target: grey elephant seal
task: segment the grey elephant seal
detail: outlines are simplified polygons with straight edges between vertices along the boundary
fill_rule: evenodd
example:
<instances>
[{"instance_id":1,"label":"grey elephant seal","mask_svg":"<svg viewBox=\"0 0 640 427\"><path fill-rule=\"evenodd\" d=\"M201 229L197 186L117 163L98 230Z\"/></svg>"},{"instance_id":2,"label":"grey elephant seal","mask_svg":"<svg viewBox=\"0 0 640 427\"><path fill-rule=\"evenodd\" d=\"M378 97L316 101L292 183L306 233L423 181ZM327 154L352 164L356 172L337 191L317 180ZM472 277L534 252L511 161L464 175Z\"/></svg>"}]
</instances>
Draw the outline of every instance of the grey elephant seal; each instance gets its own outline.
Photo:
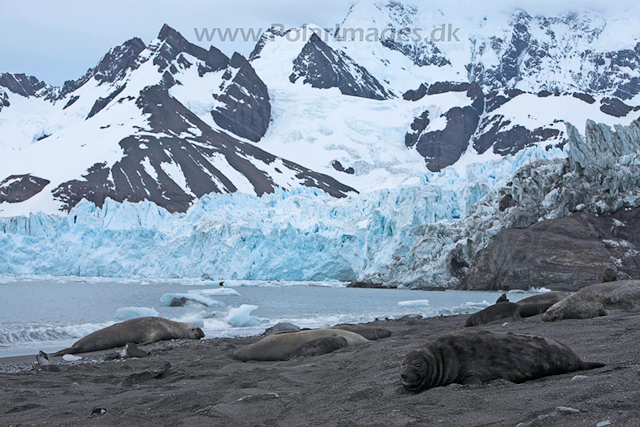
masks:
<instances>
[{"instance_id":1,"label":"grey elephant seal","mask_svg":"<svg viewBox=\"0 0 640 427\"><path fill-rule=\"evenodd\" d=\"M505 302L509 302L509 300L506 294L507 293L503 293L496 301L496 305L498 303Z\"/></svg>"},{"instance_id":2,"label":"grey elephant seal","mask_svg":"<svg viewBox=\"0 0 640 427\"><path fill-rule=\"evenodd\" d=\"M616 270L610 267L608 267L604 269L601 280L602 283L612 282L617 280L617 274Z\"/></svg>"},{"instance_id":3,"label":"grey elephant seal","mask_svg":"<svg viewBox=\"0 0 640 427\"><path fill-rule=\"evenodd\" d=\"M529 317L537 315L546 312L547 309L558 302L559 302L571 295L569 293L557 291L551 291L539 295L535 295L518 301L519 306L513 314L514 319Z\"/></svg>"},{"instance_id":4,"label":"grey elephant seal","mask_svg":"<svg viewBox=\"0 0 640 427\"><path fill-rule=\"evenodd\" d=\"M184 338L191 339L200 339L204 337L203 330L187 323L177 322L157 317L142 317L118 323L92 333L76 342L69 348L57 352L49 356L58 356L96 351L124 346L129 343L140 344L146 344L158 341Z\"/></svg>"},{"instance_id":5,"label":"grey elephant seal","mask_svg":"<svg viewBox=\"0 0 640 427\"><path fill-rule=\"evenodd\" d=\"M518 383L547 376L587 369L592 369L604 366L600 363L582 361L573 351L563 344L553 340L541 337L484 331L466 331L439 336L432 339L423 346L409 353L402 362L401 381L406 390L416 392L453 383L468 384L478 384L501 378Z\"/></svg>"},{"instance_id":6,"label":"grey elephant seal","mask_svg":"<svg viewBox=\"0 0 640 427\"><path fill-rule=\"evenodd\" d=\"M370 341L358 334L351 332L338 329L332 329L326 328L324 329L303 330L296 332L291 332L276 334L268 336L253 344L244 346L236 350L233 354L236 358L242 361L272 361L287 360L300 345L315 339L326 337L341 337L345 338L349 346L359 345Z\"/></svg>"},{"instance_id":7,"label":"grey elephant seal","mask_svg":"<svg viewBox=\"0 0 640 427\"><path fill-rule=\"evenodd\" d=\"M628 311L636 311L640 310L640 280L624 280L591 285L582 289L578 292L555 304L548 309L543 316L542 319L546 321L551 321L565 319L583 319L606 315L608 310L617 309Z\"/></svg>"},{"instance_id":8,"label":"grey elephant seal","mask_svg":"<svg viewBox=\"0 0 640 427\"><path fill-rule=\"evenodd\" d=\"M362 336L368 340L376 340L384 338L387 338L391 336L391 331L384 328L378 328L355 324L339 324L331 327L333 329L339 329L347 331L356 333Z\"/></svg>"},{"instance_id":9,"label":"grey elephant seal","mask_svg":"<svg viewBox=\"0 0 640 427\"><path fill-rule=\"evenodd\" d=\"M348 346L348 341L343 337L336 336L332 337L325 337L312 340L302 344L295 349L289 358L304 357L308 357L317 356L330 353Z\"/></svg>"},{"instance_id":10,"label":"grey elephant seal","mask_svg":"<svg viewBox=\"0 0 640 427\"><path fill-rule=\"evenodd\" d=\"M465 323L466 327L476 326L489 323L506 318L511 318L519 306L517 303L509 302L501 302L490 306L470 316Z\"/></svg>"},{"instance_id":11,"label":"grey elephant seal","mask_svg":"<svg viewBox=\"0 0 640 427\"><path fill-rule=\"evenodd\" d=\"M302 330L299 326L286 322L281 322L271 327L266 329L262 335L269 335L276 334L284 332L296 332Z\"/></svg>"}]
</instances>

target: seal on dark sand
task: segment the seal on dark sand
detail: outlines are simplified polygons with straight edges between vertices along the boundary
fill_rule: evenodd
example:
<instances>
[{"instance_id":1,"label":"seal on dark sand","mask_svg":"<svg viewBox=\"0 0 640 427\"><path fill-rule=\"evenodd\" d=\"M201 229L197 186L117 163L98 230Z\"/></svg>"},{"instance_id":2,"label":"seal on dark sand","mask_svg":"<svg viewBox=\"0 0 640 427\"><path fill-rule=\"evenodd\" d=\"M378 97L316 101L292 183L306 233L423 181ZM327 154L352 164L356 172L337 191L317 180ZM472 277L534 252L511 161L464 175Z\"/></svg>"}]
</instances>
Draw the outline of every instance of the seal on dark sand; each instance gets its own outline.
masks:
<instances>
[{"instance_id":1,"label":"seal on dark sand","mask_svg":"<svg viewBox=\"0 0 640 427\"><path fill-rule=\"evenodd\" d=\"M583 288L578 292L555 304L548 309L543 316L541 320L550 321L565 319L584 319L607 315L607 310L615 309L619 309L632 312L640 310L640 280L623 280L596 284Z\"/></svg>"},{"instance_id":2,"label":"seal on dark sand","mask_svg":"<svg viewBox=\"0 0 640 427\"><path fill-rule=\"evenodd\" d=\"M517 303L509 302L501 302L490 306L472 315L466 320L465 325L467 327L490 323L502 319L512 317L514 313L519 306Z\"/></svg>"},{"instance_id":3,"label":"seal on dark sand","mask_svg":"<svg viewBox=\"0 0 640 427\"><path fill-rule=\"evenodd\" d=\"M364 325L352 324L339 324L330 328L334 329L339 329L348 331L356 333L362 336L368 340L376 340L390 337L392 332L387 329L383 328L368 327Z\"/></svg>"},{"instance_id":4,"label":"seal on dark sand","mask_svg":"<svg viewBox=\"0 0 640 427\"><path fill-rule=\"evenodd\" d=\"M157 317L141 317L118 323L90 334L76 342L69 348L59 351L49 356L58 356L96 351L125 346L129 343L140 344L149 344L157 341L186 338L191 339L200 339L204 337L203 330L187 323L177 322Z\"/></svg>"},{"instance_id":5,"label":"seal on dark sand","mask_svg":"<svg viewBox=\"0 0 640 427\"><path fill-rule=\"evenodd\" d=\"M337 329L324 328L324 329L303 330L296 332L289 332L270 335L255 343L241 347L233 353L234 357L242 361L274 361L287 360L300 345L319 338L328 337L341 337L345 338L349 346L367 343L367 339L356 333Z\"/></svg>"},{"instance_id":6,"label":"seal on dark sand","mask_svg":"<svg viewBox=\"0 0 640 427\"><path fill-rule=\"evenodd\" d=\"M416 392L453 383L466 384L479 384L501 378L517 383L552 375L562 374L575 371L602 367L604 364L593 362L584 362L568 347L556 341L542 337L483 331L465 331L440 336L430 340L422 347L409 353L403 360L401 370L401 382L407 390Z\"/></svg>"},{"instance_id":7,"label":"seal on dark sand","mask_svg":"<svg viewBox=\"0 0 640 427\"><path fill-rule=\"evenodd\" d=\"M325 337L312 340L302 344L295 349L289 358L304 357L308 357L317 356L330 353L348 346L348 341L343 337L336 336L332 337Z\"/></svg>"},{"instance_id":8,"label":"seal on dark sand","mask_svg":"<svg viewBox=\"0 0 640 427\"><path fill-rule=\"evenodd\" d=\"M557 291L551 291L539 295L535 295L518 301L519 306L513 314L514 319L529 317L537 315L546 312L547 309L556 303L570 296L569 293Z\"/></svg>"},{"instance_id":9,"label":"seal on dark sand","mask_svg":"<svg viewBox=\"0 0 640 427\"><path fill-rule=\"evenodd\" d=\"M504 293L496 300L496 304L499 303L505 302L509 302L509 298L508 300L506 293Z\"/></svg>"}]
</instances>

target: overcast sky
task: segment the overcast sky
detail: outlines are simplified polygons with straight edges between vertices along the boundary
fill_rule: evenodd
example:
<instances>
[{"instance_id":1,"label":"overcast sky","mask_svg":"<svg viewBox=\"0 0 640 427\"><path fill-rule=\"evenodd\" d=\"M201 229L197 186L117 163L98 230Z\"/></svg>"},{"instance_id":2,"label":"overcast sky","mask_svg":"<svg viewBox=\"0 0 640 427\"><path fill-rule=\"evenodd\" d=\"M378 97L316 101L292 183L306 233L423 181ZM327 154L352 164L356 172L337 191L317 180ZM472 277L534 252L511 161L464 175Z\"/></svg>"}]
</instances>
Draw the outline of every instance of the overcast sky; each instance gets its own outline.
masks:
<instances>
[{"instance_id":1,"label":"overcast sky","mask_svg":"<svg viewBox=\"0 0 640 427\"><path fill-rule=\"evenodd\" d=\"M61 85L65 80L78 78L89 68L95 65L110 48L136 36L147 43L154 39L164 23L168 23L192 42L207 47L212 43L207 42L197 43L193 28L267 28L276 22L290 28L311 22L324 27L333 27L345 17L353 0L247 0L243 1L145 0L134 1L128 0L89 1L85 0L0 0L0 72L24 72L54 85ZM537 9L553 11L568 5L599 7L624 4L635 4L639 0L572 0L568 2L560 0L484 0L448 0L424 1L410 0L406 3L433 5L440 3L460 6L463 11L466 4L505 8L534 4ZM229 55L236 51L248 56L255 42L222 43L214 41L214 45Z\"/></svg>"}]
</instances>

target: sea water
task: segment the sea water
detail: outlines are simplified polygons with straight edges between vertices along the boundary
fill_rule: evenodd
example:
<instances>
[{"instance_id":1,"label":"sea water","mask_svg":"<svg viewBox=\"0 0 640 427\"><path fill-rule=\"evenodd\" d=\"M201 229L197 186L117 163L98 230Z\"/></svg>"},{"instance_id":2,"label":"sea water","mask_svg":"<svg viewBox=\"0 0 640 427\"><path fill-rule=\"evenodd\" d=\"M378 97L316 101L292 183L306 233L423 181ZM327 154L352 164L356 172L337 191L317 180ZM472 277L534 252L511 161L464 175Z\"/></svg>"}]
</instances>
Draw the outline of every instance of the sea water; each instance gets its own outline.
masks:
<instances>
[{"instance_id":1,"label":"sea water","mask_svg":"<svg viewBox=\"0 0 640 427\"><path fill-rule=\"evenodd\" d=\"M302 327L315 328L350 322L367 322L377 319L398 318L408 314L419 314L425 317L475 312L495 302L501 292L445 291L419 291L404 289L369 289L347 288L344 282L298 282L226 281L220 287L220 281L175 279L167 280L54 277L0 277L0 357L34 354L41 350L48 352L68 347L83 336L129 317L153 314L169 319L188 322L203 328L207 338L256 335L279 322L290 322ZM161 302L162 296L171 293L204 296L203 301L214 300L219 304L210 306L191 301L181 307L172 307ZM535 292L509 294L509 299L514 302Z\"/></svg>"}]
</instances>

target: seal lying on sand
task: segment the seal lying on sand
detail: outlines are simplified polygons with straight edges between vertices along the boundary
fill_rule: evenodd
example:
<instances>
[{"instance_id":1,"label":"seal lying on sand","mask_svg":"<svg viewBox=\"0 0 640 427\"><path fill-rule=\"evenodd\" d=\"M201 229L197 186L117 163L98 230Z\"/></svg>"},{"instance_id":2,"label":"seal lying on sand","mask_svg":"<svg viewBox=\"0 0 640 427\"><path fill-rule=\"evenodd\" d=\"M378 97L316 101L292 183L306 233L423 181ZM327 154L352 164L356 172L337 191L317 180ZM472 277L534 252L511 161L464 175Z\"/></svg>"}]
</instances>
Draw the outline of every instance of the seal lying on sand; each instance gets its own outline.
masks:
<instances>
[{"instance_id":1,"label":"seal lying on sand","mask_svg":"<svg viewBox=\"0 0 640 427\"><path fill-rule=\"evenodd\" d=\"M187 323L177 322L157 317L143 317L124 321L94 332L79 340L69 348L57 352L49 356L58 356L96 351L124 346L128 343L141 344L146 344L158 341L184 338L193 339L200 339L204 337L203 330Z\"/></svg>"},{"instance_id":2,"label":"seal lying on sand","mask_svg":"<svg viewBox=\"0 0 640 427\"><path fill-rule=\"evenodd\" d=\"M402 362L401 375L401 382L406 389L416 392L453 383L468 384L478 384L501 378L518 383L551 375L555 375L580 370L602 367L602 363L584 362L568 347L556 341L541 337L484 331L466 331L439 336L429 341L422 347L409 353Z\"/></svg>"},{"instance_id":3,"label":"seal lying on sand","mask_svg":"<svg viewBox=\"0 0 640 427\"><path fill-rule=\"evenodd\" d=\"M347 331L356 333L362 336L368 340L376 340L384 338L387 338L391 336L391 331L384 328L378 328L370 327L362 325L354 324L338 324L330 328L333 329L339 329Z\"/></svg>"},{"instance_id":4,"label":"seal lying on sand","mask_svg":"<svg viewBox=\"0 0 640 427\"><path fill-rule=\"evenodd\" d=\"M253 344L244 346L236 350L233 355L240 360L245 361L270 361L287 360L300 345L319 338L328 337L341 337L345 338L349 346L367 343L367 339L358 334L344 330L327 328L323 329L304 330L296 332L292 332L270 335Z\"/></svg>"},{"instance_id":5,"label":"seal lying on sand","mask_svg":"<svg viewBox=\"0 0 640 427\"><path fill-rule=\"evenodd\" d=\"M608 309L620 309L628 311L636 311L640 310L640 280L624 280L591 285L582 289L578 292L555 304L546 311L542 318L543 320L548 321L567 319L583 319L606 315Z\"/></svg>"},{"instance_id":6,"label":"seal lying on sand","mask_svg":"<svg viewBox=\"0 0 640 427\"><path fill-rule=\"evenodd\" d=\"M519 306L517 303L509 302L501 302L490 306L470 316L467 320L465 324L466 327L476 326L478 325L490 323L497 320L507 318L511 318Z\"/></svg>"},{"instance_id":7,"label":"seal lying on sand","mask_svg":"<svg viewBox=\"0 0 640 427\"><path fill-rule=\"evenodd\" d=\"M513 315L515 319L534 316L545 312L548 308L557 303L570 296L569 293L557 291L551 291L539 295L535 295L521 300L516 303L521 307L517 308Z\"/></svg>"},{"instance_id":8,"label":"seal lying on sand","mask_svg":"<svg viewBox=\"0 0 640 427\"><path fill-rule=\"evenodd\" d=\"M294 350L290 357L290 358L303 357L308 357L317 356L333 352L337 350L348 346L348 341L343 337L335 336L333 337L327 337L319 338L303 343Z\"/></svg>"}]
</instances>

